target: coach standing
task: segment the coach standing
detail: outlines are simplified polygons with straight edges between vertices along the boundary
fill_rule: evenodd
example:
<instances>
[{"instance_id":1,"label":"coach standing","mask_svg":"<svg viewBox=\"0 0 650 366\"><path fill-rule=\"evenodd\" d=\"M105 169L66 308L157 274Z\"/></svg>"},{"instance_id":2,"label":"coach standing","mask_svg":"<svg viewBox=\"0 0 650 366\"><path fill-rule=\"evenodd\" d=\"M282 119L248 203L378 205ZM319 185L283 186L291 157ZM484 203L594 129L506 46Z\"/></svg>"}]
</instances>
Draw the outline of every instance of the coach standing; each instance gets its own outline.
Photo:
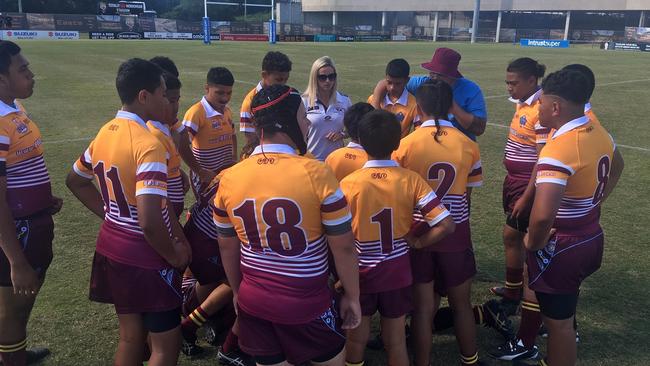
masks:
<instances>
[{"instance_id":1,"label":"coach standing","mask_svg":"<svg viewBox=\"0 0 650 366\"><path fill-rule=\"evenodd\" d=\"M428 76L417 76L411 77L406 87L409 92L414 95L419 86L429 79L439 79L452 86L454 101L449 118L452 124L473 140L484 133L487 122L487 111L484 96L479 86L474 82L466 78L457 70L461 57L459 53L449 48L437 48L430 62L420 64L423 68L429 71ZM382 100L386 92L386 80L381 80L375 88L373 95L375 101ZM380 107L372 102L375 108Z\"/></svg>"}]
</instances>

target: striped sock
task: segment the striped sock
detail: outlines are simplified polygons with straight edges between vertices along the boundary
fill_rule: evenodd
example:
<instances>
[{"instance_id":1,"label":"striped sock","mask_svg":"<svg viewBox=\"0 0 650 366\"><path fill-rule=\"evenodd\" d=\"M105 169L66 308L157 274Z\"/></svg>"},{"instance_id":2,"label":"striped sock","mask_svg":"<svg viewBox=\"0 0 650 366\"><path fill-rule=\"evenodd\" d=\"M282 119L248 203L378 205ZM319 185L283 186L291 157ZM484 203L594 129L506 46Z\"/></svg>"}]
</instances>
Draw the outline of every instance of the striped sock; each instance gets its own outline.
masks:
<instances>
[{"instance_id":1,"label":"striped sock","mask_svg":"<svg viewBox=\"0 0 650 366\"><path fill-rule=\"evenodd\" d=\"M478 352L477 352L473 355L468 357L461 354L461 363L464 365L473 365L478 363L479 359Z\"/></svg>"},{"instance_id":2,"label":"striped sock","mask_svg":"<svg viewBox=\"0 0 650 366\"><path fill-rule=\"evenodd\" d=\"M485 312L482 305L476 305L474 306L473 307L473 311L475 322L477 325L481 325L485 324L486 320L485 316Z\"/></svg>"},{"instance_id":3,"label":"striped sock","mask_svg":"<svg viewBox=\"0 0 650 366\"><path fill-rule=\"evenodd\" d=\"M525 300L521 304L521 320L517 336L517 338L522 340L522 342L526 348L530 348L534 346L537 335L542 322L539 305L540 304Z\"/></svg>"},{"instance_id":4,"label":"striped sock","mask_svg":"<svg viewBox=\"0 0 650 366\"><path fill-rule=\"evenodd\" d=\"M208 319L209 315L199 306L186 317L181 321L181 327L183 335L186 339L190 340L196 337L196 332Z\"/></svg>"},{"instance_id":5,"label":"striped sock","mask_svg":"<svg viewBox=\"0 0 650 366\"><path fill-rule=\"evenodd\" d=\"M3 366L22 366L26 365L26 346L27 340L25 339L17 343L6 345L0 345L0 358L2 361Z\"/></svg>"},{"instance_id":6,"label":"striped sock","mask_svg":"<svg viewBox=\"0 0 650 366\"><path fill-rule=\"evenodd\" d=\"M509 299L514 300L518 300L520 299L523 286L523 268L511 268L507 267L506 270L505 292L504 296Z\"/></svg>"}]
</instances>

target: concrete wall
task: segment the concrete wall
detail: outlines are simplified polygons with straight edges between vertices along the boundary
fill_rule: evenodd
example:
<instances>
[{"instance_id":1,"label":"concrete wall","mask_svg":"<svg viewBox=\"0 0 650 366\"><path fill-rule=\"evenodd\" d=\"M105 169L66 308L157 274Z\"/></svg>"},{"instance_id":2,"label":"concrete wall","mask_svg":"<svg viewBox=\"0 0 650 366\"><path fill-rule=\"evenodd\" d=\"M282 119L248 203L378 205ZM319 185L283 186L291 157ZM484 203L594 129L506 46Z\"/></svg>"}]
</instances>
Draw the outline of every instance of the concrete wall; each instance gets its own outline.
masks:
<instances>
[{"instance_id":1,"label":"concrete wall","mask_svg":"<svg viewBox=\"0 0 650 366\"><path fill-rule=\"evenodd\" d=\"M301 3L292 1L293 2L285 2L277 3L276 8L276 15L278 23L292 23L296 24L299 23L303 23L303 14Z\"/></svg>"},{"instance_id":2,"label":"concrete wall","mask_svg":"<svg viewBox=\"0 0 650 366\"><path fill-rule=\"evenodd\" d=\"M391 0L302 0L304 12L327 11L338 11L342 12L353 11L474 11L474 0L403 0L399 1ZM586 10L650 10L650 0L527 0L481 0L481 11L524 11L528 10L541 11Z\"/></svg>"}]
</instances>

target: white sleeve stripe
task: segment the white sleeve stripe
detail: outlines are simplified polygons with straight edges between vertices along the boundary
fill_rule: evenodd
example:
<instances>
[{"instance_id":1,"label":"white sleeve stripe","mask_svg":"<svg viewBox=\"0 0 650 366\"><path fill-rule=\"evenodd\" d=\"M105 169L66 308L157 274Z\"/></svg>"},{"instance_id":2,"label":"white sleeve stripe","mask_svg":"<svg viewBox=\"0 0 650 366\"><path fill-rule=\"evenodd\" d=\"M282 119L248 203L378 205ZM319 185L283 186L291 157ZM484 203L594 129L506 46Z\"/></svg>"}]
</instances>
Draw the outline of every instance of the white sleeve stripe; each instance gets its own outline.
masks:
<instances>
[{"instance_id":1,"label":"white sleeve stripe","mask_svg":"<svg viewBox=\"0 0 650 366\"><path fill-rule=\"evenodd\" d=\"M450 212L447 210L445 210L442 212L433 219L427 222L429 226L434 226L447 217L450 216Z\"/></svg>"},{"instance_id":2,"label":"white sleeve stripe","mask_svg":"<svg viewBox=\"0 0 650 366\"><path fill-rule=\"evenodd\" d=\"M567 182L566 180L555 178L537 178L535 184L538 185L544 183L551 183L566 186Z\"/></svg>"},{"instance_id":3,"label":"white sleeve stripe","mask_svg":"<svg viewBox=\"0 0 650 366\"><path fill-rule=\"evenodd\" d=\"M337 189L334 194L330 195L331 196L326 197L322 203L322 205L326 205L334 203L338 201L342 198L344 197L344 196L343 192L339 189Z\"/></svg>"},{"instance_id":4,"label":"white sleeve stripe","mask_svg":"<svg viewBox=\"0 0 650 366\"><path fill-rule=\"evenodd\" d=\"M183 125L186 127L191 129L196 132L197 130L198 132L198 125L191 121L183 121Z\"/></svg>"},{"instance_id":5,"label":"white sleeve stripe","mask_svg":"<svg viewBox=\"0 0 650 366\"><path fill-rule=\"evenodd\" d=\"M185 130L185 126L181 123L180 125L179 123L179 126L175 128L176 131L180 133L184 131Z\"/></svg>"},{"instance_id":6,"label":"white sleeve stripe","mask_svg":"<svg viewBox=\"0 0 650 366\"><path fill-rule=\"evenodd\" d=\"M352 218L350 213L349 213L345 215L345 216L338 219L332 220L322 220L322 224L326 226L336 226L344 223L351 220Z\"/></svg>"},{"instance_id":7,"label":"white sleeve stripe","mask_svg":"<svg viewBox=\"0 0 650 366\"><path fill-rule=\"evenodd\" d=\"M167 193L166 190L155 188L144 188L137 190L135 196L146 195L156 195L164 197L167 197Z\"/></svg>"},{"instance_id":8,"label":"white sleeve stripe","mask_svg":"<svg viewBox=\"0 0 650 366\"><path fill-rule=\"evenodd\" d=\"M84 153L84 158L88 163L92 163L92 157L89 149L86 149Z\"/></svg>"},{"instance_id":9,"label":"white sleeve stripe","mask_svg":"<svg viewBox=\"0 0 650 366\"><path fill-rule=\"evenodd\" d=\"M10 143L10 138L8 136L0 135L0 143L9 145Z\"/></svg>"},{"instance_id":10,"label":"white sleeve stripe","mask_svg":"<svg viewBox=\"0 0 650 366\"><path fill-rule=\"evenodd\" d=\"M78 165L74 164L73 167L74 172L78 175L84 178L92 180L94 177L94 176L81 171L77 166Z\"/></svg>"},{"instance_id":11,"label":"white sleeve stripe","mask_svg":"<svg viewBox=\"0 0 650 366\"><path fill-rule=\"evenodd\" d=\"M482 186L483 183L482 179L481 181L473 182L468 182L467 187L478 187Z\"/></svg>"},{"instance_id":12,"label":"white sleeve stripe","mask_svg":"<svg viewBox=\"0 0 650 366\"><path fill-rule=\"evenodd\" d=\"M2 157L0 157L0 161L5 162L6 160L6 158Z\"/></svg>"},{"instance_id":13,"label":"white sleeve stripe","mask_svg":"<svg viewBox=\"0 0 650 366\"><path fill-rule=\"evenodd\" d=\"M240 118L251 118L251 113L247 112L241 112L240 114Z\"/></svg>"},{"instance_id":14,"label":"white sleeve stripe","mask_svg":"<svg viewBox=\"0 0 650 366\"><path fill-rule=\"evenodd\" d=\"M481 160L478 160L472 167L470 170L471 171L473 171L482 167L482 163Z\"/></svg>"},{"instance_id":15,"label":"white sleeve stripe","mask_svg":"<svg viewBox=\"0 0 650 366\"><path fill-rule=\"evenodd\" d=\"M543 164L553 165L567 170L573 175L575 173L574 169L558 160L552 158L544 157L545 158L540 158L538 161L538 165Z\"/></svg>"},{"instance_id":16,"label":"white sleeve stripe","mask_svg":"<svg viewBox=\"0 0 650 366\"><path fill-rule=\"evenodd\" d=\"M419 202L415 205L418 209L422 209L424 207L432 201L438 198L435 193L436 192L431 191L431 192L418 201Z\"/></svg>"},{"instance_id":17,"label":"white sleeve stripe","mask_svg":"<svg viewBox=\"0 0 650 366\"><path fill-rule=\"evenodd\" d=\"M144 163L139 165L136 170L136 174L139 174L145 172L156 172L167 173L167 165L162 163L156 162L152 162L148 163Z\"/></svg>"},{"instance_id":18,"label":"white sleeve stripe","mask_svg":"<svg viewBox=\"0 0 650 366\"><path fill-rule=\"evenodd\" d=\"M217 227L224 229L229 229L235 227L232 224L228 223L223 223L213 219L214 222Z\"/></svg>"}]
</instances>

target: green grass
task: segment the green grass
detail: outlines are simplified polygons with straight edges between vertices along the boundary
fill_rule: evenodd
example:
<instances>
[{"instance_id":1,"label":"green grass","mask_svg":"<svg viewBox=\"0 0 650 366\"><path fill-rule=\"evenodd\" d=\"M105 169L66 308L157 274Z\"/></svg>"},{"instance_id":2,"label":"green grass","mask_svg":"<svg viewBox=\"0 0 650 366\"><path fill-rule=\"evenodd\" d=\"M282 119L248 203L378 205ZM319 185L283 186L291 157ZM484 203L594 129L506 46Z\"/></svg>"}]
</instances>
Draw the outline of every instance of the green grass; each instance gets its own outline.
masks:
<instances>
[{"instance_id":1,"label":"green grass","mask_svg":"<svg viewBox=\"0 0 650 366\"><path fill-rule=\"evenodd\" d=\"M232 103L236 115L243 97L259 79L261 59L268 50L279 50L288 54L295 64L289 84L304 90L311 62L322 55L332 56L337 62L341 90L355 101L365 100L375 82L382 77L386 61L402 56L412 63L413 74L420 72L419 63L429 59L436 45L427 43L281 44L274 46L262 43L217 43L209 47L189 41L82 41L64 42L22 41L23 52L30 60L37 79L36 92L24 104L43 132L47 162L54 185L54 192L65 199L64 209L56 217L55 257L35 307L29 328L30 344L50 347L53 353L44 365L111 365L117 338L117 322L112 307L89 302L87 296L91 261L99 222L71 196L64 185L64 178L73 162L86 147L89 140L120 106L113 84L119 62L131 57L171 56L179 66L183 83L182 112L202 95L204 80L208 67L227 66L237 78ZM650 180L648 169L650 126L647 122L650 98L648 69L650 54L607 52L588 47L577 47L566 50L524 49L510 45L445 44L462 52L461 70L467 77L479 83L488 99L489 123L506 126L512 117L513 105L505 97L504 71L508 60L526 55L538 59L552 71L568 63L586 63L595 71L598 85L593 100L594 110L619 145L636 146L647 150L620 147L627 164L618 188L603 209L602 223L607 237L603 267L583 284L578 312L582 342L579 346L579 365L650 365L650 357L645 349L650 322L647 316L647 290L650 280L644 269L648 267L650 247L648 221L650 202L646 195ZM473 194L473 236L479 270L474 286L474 300L483 302L488 296L487 288L503 279L501 184L505 172L501 164L507 129L491 125L480 140L486 185ZM448 333L434 337L434 363L438 365L456 364L458 355L453 334ZM493 331L479 329L481 355L500 341ZM181 356L180 364L215 365L212 350L207 359L191 362ZM381 354L371 354L376 364L385 364Z\"/></svg>"}]
</instances>

